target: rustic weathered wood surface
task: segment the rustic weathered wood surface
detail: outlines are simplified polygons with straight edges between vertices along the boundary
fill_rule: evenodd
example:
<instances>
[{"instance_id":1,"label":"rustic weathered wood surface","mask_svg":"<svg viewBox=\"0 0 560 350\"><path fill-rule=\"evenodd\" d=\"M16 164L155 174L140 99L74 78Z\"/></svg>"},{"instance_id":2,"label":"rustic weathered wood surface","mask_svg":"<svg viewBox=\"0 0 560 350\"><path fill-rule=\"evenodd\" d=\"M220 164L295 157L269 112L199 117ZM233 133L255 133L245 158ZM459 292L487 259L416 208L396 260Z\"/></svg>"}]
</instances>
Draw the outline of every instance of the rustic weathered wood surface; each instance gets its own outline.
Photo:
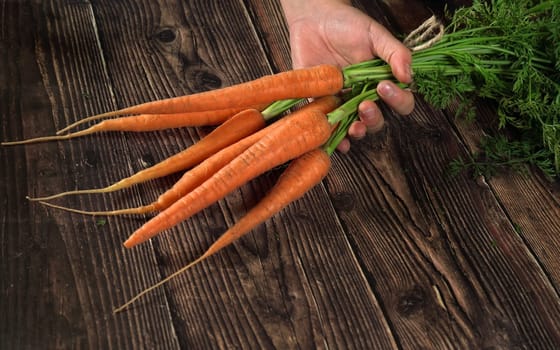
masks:
<instances>
[{"instance_id":1,"label":"rustic weathered wood surface","mask_svg":"<svg viewBox=\"0 0 560 350\"><path fill-rule=\"evenodd\" d=\"M547 182L536 171L528 174L500 173L495 178L474 180L467 173L454 177L442 176L450 159L474 151L484 128L454 120L451 113L432 110L419 99L413 116L403 118L386 111L386 130L355 143L349 155L334 155L334 169L319 187L228 249L145 297L125 312L113 316L112 308L191 261L270 187L279 172L272 171L174 229L136 249L126 251L120 243L147 218L94 218L52 210L25 200L26 195L45 195L76 188L100 187L143 168L195 142L207 129L183 129L141 134L108 133L69 141L1 149L0 185L0 349L55 349L78 348L107 349L185 348L334 349L551 349L560 347L560 217L558 184ZM44 136L83 116L154 99L202 91L240 82L290 68L287 34L278 1L218 0L0 0L0 111L2 140ZM442 6L439 1L365 1L359 6L397 32L409 31ZM117 193L67 198L61 203L86 209L100 209L138 204L151 200L178 177L172 176ZM492 108L481 106L481 117L492 118Z\"/></svg>"}]
</instances>

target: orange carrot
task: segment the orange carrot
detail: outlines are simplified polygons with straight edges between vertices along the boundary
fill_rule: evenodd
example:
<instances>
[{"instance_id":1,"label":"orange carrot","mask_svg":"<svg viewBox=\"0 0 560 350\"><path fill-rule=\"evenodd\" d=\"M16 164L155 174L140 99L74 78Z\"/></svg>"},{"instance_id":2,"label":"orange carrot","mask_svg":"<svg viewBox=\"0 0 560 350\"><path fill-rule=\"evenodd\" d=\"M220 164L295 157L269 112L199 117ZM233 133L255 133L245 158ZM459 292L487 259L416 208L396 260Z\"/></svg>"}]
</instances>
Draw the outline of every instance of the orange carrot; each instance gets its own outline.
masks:
<instances>
[{"instance_id":1,"label":"orange carrot","mask_svg":"<svg viewBox=\"0 0 560 350\"><path fill-rule=\"evenodd\" d=\"M121 306L115 309L115 313L123 310L145 294L166 283L227 246L247 233L258 225L265 221L294 201L298 199L322 180L329 171L331 164L330 157L323 149L315 149L303 155L291 162L287 169L285 170L269 193L243 217L231 227L199 257L166 278L141 292Z\"/></svg>"},{"instance_id":2,"label":"orange carrot","mask_svg":"<svg viewBox=\"0 0 560 350\"><path fill-rule=\"evenodd\" d=\"M268 104L275 101L293 98L302 98L317 97L336 94L344 87L344 77L339 67L324 64L312 67L287 71L272 75L265 76L251 81L219 89L188 95L149 102L88 117L56 132L61 138L50 136L21 141L5 142L1 145L11 145L52 140L60 140L87 134L87 133L72 136L60 135L68 130L87 121L122 115L141 114L171 114L235 108L245 108L259 104Z\"/></svg>"},{"instance_id":3,"label":"orange carrot","mask_svg":"<svg viewBox=\"0 0 560 350\"><path fill-rule=\"evenodd\" d=\"M43 201L50 200L68 195L106 193L126 188L136 184L171 174L191 167L199 163L221 149L234 143L246 136L251 134L265 126L265 120L261 112L255 109L248 109L239 113L222 124L201 140L184 150L151 167L147 168L104 188L70 191L44 197L32 198L27 199L34 201Z\"/></svg>"},{"instance_id":4,"label":"orange carrot","mask_svg":"<svg viewBox=\"0 0 560 350\"><path fill-rule=\"evenodd\" d=\"M130 248L151 238L160 232L177 224L224 197L232 191L254 178L276 166L284 163L320 146L329 138L331 131L331 125L327 120L325 113L310 108L306 113L295 113L285 118L286 123L268 133L198 187L150 220L132 234L124 243L125 247Z\"/></svg>"},{"instance_id":5,"label":"orange carrot","mask_svg":"<svg viewBox=\"0 0 560 350\"><path fill-rule=\"evenodd\" d=\"M258 132L245 138L215 154L194 168L187 172L168 190L159 196L157 200L153 203L153 211L160 211L165 209L206 181L214 174L262 138L267 133L281 125L282 123L277 122Z\"/></svg>"},{"instance_id":6,"label":"orange carrot","mask_svg":"<svg viewBox=\"0 0 560 350\"><path fill-rule=\"evenodd\" d=\"M184 174L176 183L172 188L160 195L156 201L150 204L134 208L129 208L107 211L86 211L64 207L44 202L40 202L48 206L80 214L97 215L141 214L163 210L167 208L201 184L268 133L286 123L288 119L284 118L260 130L221 150L205 160ZM341 102L340 98L333 96L325 96L314 101L302 107L292 114L306 113L312 109L327 113L335 109Z\"/></svg>"},{"instance_id":7,"label":"orange carrot","mask_svg":"<svg viewBox=\"0 0 560 350\"><path fill-rule=\"evenodd\" d=\"M65 140L101 132L117 131L140 132L154 131L174 128L185 127L212 126L219 125L246 108L229 108L220 110L198 112L167 114L144 114L104 120L86 129L68 134L33 138L20 141L1 142L1 146L28 144L40 142ZM63 131L80 124L76 123L61 130ZM257 106L259 110L264 106ZM84 122L84 119L78 123Z\"/></svg>"},{"instance_id":8,"label":"orange carrot","mask_svg":"<svg viewBox=\"0 0 560 350\"><path fill-rule=\"evenodd\" d=\"M154 205L155 210L164 210L208 179L215 173L224 167L248 148L275 129L283 126L283 124L289 121L289 118L285 118L270 125L266 128L256 133L217 153L212 157L201 163L196 167L184 174L171 189L160 195ZM300 114L307 113L311 110L316 110L324 113L328 113L337 107L341 101L337 96L325 96L306 105L293 113Z\"/></svg>"},{"instance_id":9,"label":"orange carrot","mask_svg":"<svg viewBox=\"0 0 560 350\"><path fill-rule=\"evenodd\" d=\"M260 110L266 108L267 104L258 104L245 107L226 108L215 110L209 110L193 112L188 112L145 114L121 117L113 119L106 119L110 122L96 128L91 132L108 131L149 131L160 130L169 128L206 126L219 125L227 119L245 109L253 108ZM81 119L74 123L70 124L64 128L57 131L56 135L61 135L70 130L88 122L106 118L110 118L110 116L96 115ZM103 130L103 128L111 128L111 130ZM123 122L119 122L122 118Z\"/></svg>"},{"instance_id":10,"label":"orange carrot","mask_svg":"<svg viewBox=\"0 0 560 350\"><path fill-rule=\"evenodd\" d=\"M100 114L92 117L99 118L121 115L132 114L178 113L221 109L233 107L245 107L262 103L271 103L275 101L292 98L298 98L317 97L336 94L343 88L343 76L340 68L333 65L318 65L318 66L287 71L272 75L268 75L254 80L214 90L188 95L149 102L121 109Z\"/></svg>"},{"instance_id":11,"label":"orange carrot","mask_svg":"<svg viewBox=\"0 0 560 350\"><path fill-rule=\"evenodd\" d=\"M100 216L101 215L108 216L138 214L144 214L152 212L164 210L208 179L216 172L242 153L257 141L265 134L263 129L258 132L247 137L221 150L185 173L171 188L159 196L156 201L146 205L132 208L128 208L106 211L88 211L66 207L39 200L40 203L46 206L79 214L92 215ZM268 127L271 128L276 127L276 122Z\"/></svg>"},{"instance_id":12,"label":"orange carrot","mask_svg":"<svg viewBox=\"0 0 560 350\"><path fill-rule=\"evenodd\" d=\"M277 122L223 149L208 158L187 172L175 183L173 187L159 196L157 200L149 204L133 208L129 208L107 211L86 211L57 205L40 200L41 204L54 208L63 210L79 214L94 215L104 215L108 216L132 214L142 214L164 210L208 179L216 172L242 153L271 130L280 124Z\"/></svg>"}]
</instances>

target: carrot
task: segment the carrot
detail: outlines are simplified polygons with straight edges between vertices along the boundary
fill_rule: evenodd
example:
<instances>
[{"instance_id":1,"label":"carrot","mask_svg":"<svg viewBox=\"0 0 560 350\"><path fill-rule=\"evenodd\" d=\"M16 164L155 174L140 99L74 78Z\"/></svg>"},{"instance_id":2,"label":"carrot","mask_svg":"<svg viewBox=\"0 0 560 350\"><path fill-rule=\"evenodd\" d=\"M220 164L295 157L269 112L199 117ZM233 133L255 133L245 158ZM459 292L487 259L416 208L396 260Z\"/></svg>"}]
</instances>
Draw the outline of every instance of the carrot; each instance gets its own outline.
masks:
<instances>
[{"instance_id":1,"label":"carrot","mask_svg":"<svg viewBox=\"0 0 560 350\"><path fill-rule=\"evenodd\" d=\"M234 107L246 107L262 103L270 103L283 99L317 97L336 94L343 88L343 76L341 70L333 65L319 65L314 67L292 70L266 76L250 81L214 90L188 95L148 102L133 106L92 116L90 120L121 115L132 114L179 113L222 109Z\"/></svg>"},{"instance_id":2,"label":"carrot","mask_svg":"<svg viewBox=\"0 0 560 350\"><path fill-rule=\"evenodd\" d=\"M185 113L163 114L143 114L132 116L121 117L102 121L86 129L68 134L60 135L61 132L87 121L85 119L57 132L58 135L33 138L20 141L1 142L1 146L29 144L40 142L65 140L88 135L100 132L119 131L134 132L141 132L154 131L174 128L185 127L212 126L219 125L246 108L229 108L219 110ZM265 106L256 106L256 109L262 110Z\"/></svg>"},{"instance_id":3,"label":"carrot","mask_svg":"<svg viewBox=\"0 0 560 350\"><path fill-rule=\"evenodd\" d=\"M323 112L310 108L306 113L295 113L285 118L287 122L268 133L258 141L195 189L150 220L132 234L124 243L125 247L130 248L151 238L162 231L171 227L186 219L215 202L221 199L235 189L268 170L276 166L284 163L320 146L329 138L332 127Z\"/></svg>"},{"instance_id":4,"label":"carrot","mask_svg":"<svg viewBox=\"0 0 560 350\"><path fill-rule=\"evenodd\" d=\"M61 135L66 131L88 121L121 115L134 114L174 114L192 112L199 112L232 108L245 108L259 104L266 104L283 99L316 97L335 94L339 92L344 86L344 77L341 70L337 66L324 64L312 67L287 71L272 75L265 76L251 81L215 90L189 95L148 102L125 108L91 116L68 126L58 131L56 136L41 137L27 140L4 142L0 145L13 145L44 141L61 140L84 135L101 130L96 130L74 133L74 135Z\"/></svg>"},{"instance_id":5,"label":"carrot","mask_svg":"<svg viewBox=\"0 0 560 350\"><path fill-rule=\"evenodd\" d=\"M93 215L104 215L108 216L132 214L143 214L163 210L167 208L179 199L200 185L209 178L216 172L242 153L262 137L265 133L265 129L259 131L223 149L205 160L192 169L186 172L176 183L173 187L159 196L157 200L149 204L133 208L129 208L107 211L86 211L57 205L40 200L40 203L50 207L80 214ZM273 123L266 130L267 133L273 128L277 127L277 123Z\"/></svg>"},{"instance_id":6,"label":"carrot","mask_svg":"<svg viewBox=\"0 0 560 350\"><path fill-rule=\"evenodd\" d=\"M193 112L186 112L168 113L164 112L152 114L143 114L133 115L131 119L126 119L130 117L120 117L115 119L125 119L131 123L125 127L135 128L137 123L146 125L146 130L129 130L132 131L148 131L179 127L189 127L217 125L223 122L230 117L243 110L251 108L262 110L267 107L267 104L257 104L244 107L231 107L215 110L209 110ZM56 134L61 135L70 130L88 122L106 118L110 118L110 116L96 115L81 119L74 123L70 124L64 128L57 131ZM152 129L152 123L159 124L158 129ZM117 131L130 131L122 127ZM138 117L138 120L134 120L133 117Z\"/></svg>"},{"instance_id":7,"label":"carrot","mask_svg":"<svg viewBox=\"0 0 560 350\"><path fill-rule=\"evenodd\" d=\"M251 146L261 139L267 134L278 128L283 127L283 124L289 122L289 118L285 118L272 124L256 133L217 153L212 157L201 163L196 167L184 174L171 189L160 195L154 205L155 210L164 210L208 179L215 173L221 169ZM306 105L294 112L294 115L307 113L311 110L316 110L324 113L328 113L337 107L341 101L337 96L325 96Z\"/></svg>"},{"instance_id":8,"label":"carrot","mask_svg":"<svg viewBox=\"0 0 560 350\"><path fill-rule=\"evenodd\" d=\"M101 215L110 216L136 214L144 214L166 209L179 199L200 185L209 178L217 171L243 152L261 138L264 134L264 129L243 139L227 147L208 158L204 161L185 173L176 183L173 187L162 194L153 203L132 208L128 208L106 211L88 211L66 207L39 200L41 204L54 208L80 214L100 216ZM268 127L276 127L276 122Z\"/></svg>"},{"instance_id":9,"label":"carrot","mask_svg":"<svg viewBox=\"0 0 560 350\"><path fill-rule=\"evenodd\" d=\"M322 180L329 171L331 164L329 155L323 149L314 149L291 162L287 169L282 173L277 182L268 194L244 216L221 236L199 257L166 278L141 292L119 307L114 310L115 313L120 312L145 294L159 287L226 247L275 214L291 203L298 199Z\"/></svg>"},{"instance_id":10,"label":"carrot","mask_svg":"<svg viewBox=\"0 0 560 350\"><path fill-rule=\"evenodd\" d=\"M68 195L72 195L102 193L106 193L126 188L136 184L164 176L192 167L223 148L251 134L265 126L265 120L261 112L255 109L248 109L239 113L222 124L201 140L190 147L162 161L151 167L147 168L104 188L68 191L45 197L31 198L27 198L32 201L43 201L50 200Z\"/></svg>"},{"instance_id":11,"label":"carrot","mask_svg":"<svg viewBox=\"0 0 560 350\"><path fill-rule=\"evenodd\" d=\"M160 211L165 209L206 181L214 174L262 138L267 133L282 124L274 123L269 127L249 136L226 148L217 153L183 175L172 188L160 195L153 205L154 210Z\"/></svg>"},{"instance_id":12,"label":"carrot","mask_svg":"<svg viewBox=\"0 0 560 350\"><path fill-rule=\"evenodd\" d=\"M185 173L176 183L173 187L159 196L157 200L150 204L134 208L129 208L107 211L87 211L60 206L41 201L42 204L58 209L64 210L80 214L95 215L105 215L142 214L151 212L164 210L208 179L215 173L259 140L265 135L275 129L282 126L289 118L284 118L225 148L216 153ZM337 96L325 96L314 101L302 107L293 113L294 115L307 112L312 109L327 113L333 110L340 105L341 101Z\"/></svg>"}]
</instances>

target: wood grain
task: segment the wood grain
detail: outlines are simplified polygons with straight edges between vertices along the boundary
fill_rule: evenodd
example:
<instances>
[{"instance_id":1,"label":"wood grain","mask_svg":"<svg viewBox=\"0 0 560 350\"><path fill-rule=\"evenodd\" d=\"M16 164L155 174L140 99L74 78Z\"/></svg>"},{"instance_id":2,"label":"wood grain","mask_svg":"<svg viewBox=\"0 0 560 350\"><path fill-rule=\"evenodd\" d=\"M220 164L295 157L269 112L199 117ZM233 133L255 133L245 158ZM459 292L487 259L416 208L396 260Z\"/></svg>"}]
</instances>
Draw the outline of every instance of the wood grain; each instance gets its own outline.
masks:
<instances>
[{"instance_id":1,"label":"wood grain","mask_svg":"<svg viewBox=\"0 0 560 350\"><path fill-rule=\"evenodd\" d=\"M118 282L131 273L130 266L149 274L148 280L154 282L158 279L153 260L134 252L126 254L120 247L119 225L112 222L102 226L96 224L95 219L48 211L37 205L31 205L24 199L26 194L37 195L57 192L76 186L94 187L107 179L107 175L122 176L130 167L127 163L125 141L114 136L90 138L67 144L36 145L18 149L2 149L4 169L13 169L4 183L8 184L2 198L11 198L10 209L2 221L12 221L3 235L3 246L9 247L3 258L3 287L2 309L9 317L2 322L2 345L8 348L65 347L150 347L154 339L171 347L177 345L168 311L161 309L118 320L111 316L112 309L127 286ZM104 64L91 6L88 2L5 2L2 6L8 13L3 24L12 44L2 65L8 81L16 82L7 96L15 101L2 106L3 125L13 131L3 133L3 138L29 137L50 134L71 118L89 113L91 105L115 106L110 93L110 80ZM12 161L20 164L15 168L11 165Z\"/></svg>"},{"instance_id":2,"label":"wood grain","mask_svg":"<svg viewBox=\"0 0 560 350\"><path fill-rule=\"evenodd\" d=\"M430 349L444 343L461 348L482 348L486 347L513 348L529 344L533 347L547 348L557 343L558 330L555 325L559 297L541 267L515 231L514 227L489 188L482 188L466 175L462 178L448 178L444 176L447 164L462 149L458 139L450 131L442 114L428 112L419 105L413 116L392 118L382 139L366 140L358 144L359 152L354 152L337 165L329 180L329 190L335 198L345 203L341 218L350 231L350 239L367 273L376 289L398 334L403 336L398 340L407 348L419 345ZM429 329L430 337L418 338ZM541 309L545 303L550 310Z\"/></svg>"},{"instance_id":3,"label":"wood grain","mask_svg":"<svg viewBox=\"0 0 560 350\"><path fill-rule=\"evenodd\" d=\"M434 111L419 99L414 114L405 118L385 110L387 121L385 130L354 143L348 155L335 154L333 170L321 185L224 251L151 293L120 314L112 315L112 309L197 257L271 187L283 168L274 169L187 221L136 249L124 250L121 242L149 216L109 218L87 217L50 209L25 201L25 195L45 195L76 188L101 187L151 165L199 140L209 129L178 129L142 134L106 133L64 142L0 148L0 269L0 349L70 348L133 349L155 348L370 349L553 349L560 345L559 204L558 188L533 171L525 175L502 173L491 179L473 180L469 174L445 177L446 165L457 156L469 157L487 126L483 122L467 125L452 117L453 111ZM218 88L290 68L288 34L278 1L157 0L79 1L0 0L0 140L10 140L46 135L85 116L146 101ZM355 1L356 5L396 32L406 32L442 6L436 1L387 1ZM176 174L112 194L63 198L56 202L88 210L135 206L152 200L178 178ZM482 120L493 118L491 106L480 106Z\"/></svg>"},{"instance_id":4,"label":"wood grain","mask_svg":"<svg viewBox=\"0 0 560 350\"><path fill-rule=\"evenodd\" d=\"M517 233L536 257L548 276L557 293L560 291L560 280L558 263L555 258L560 252L560 242L556 233L560 231L560 188L557 181L553 182L548 179L537 169L528 169L524 172L517 172L505 169L501 169L496 175L487 179L479 176L478 180L482 185L490 188L506 211ZM496 131L496 126L493 107L483 105L478 107L478 119L476 123L470 123L459 120L455 123L472 155L480 151L479 146L480 140L487 135ZM455 110L449 111L450 119L455 115Z\"/></svg>"}]
</instances>

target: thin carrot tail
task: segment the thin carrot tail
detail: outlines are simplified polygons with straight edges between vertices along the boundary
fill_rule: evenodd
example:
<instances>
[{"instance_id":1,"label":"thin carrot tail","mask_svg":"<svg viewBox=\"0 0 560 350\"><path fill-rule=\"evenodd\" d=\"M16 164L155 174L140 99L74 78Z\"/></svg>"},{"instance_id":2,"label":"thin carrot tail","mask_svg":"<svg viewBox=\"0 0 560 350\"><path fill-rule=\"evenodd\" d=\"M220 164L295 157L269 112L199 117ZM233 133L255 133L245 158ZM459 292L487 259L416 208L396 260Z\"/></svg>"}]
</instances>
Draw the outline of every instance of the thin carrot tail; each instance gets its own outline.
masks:
<instances>
[{"instance_id":1,"label":"thin carrot tail","mask_svg":"<svg viewBox=\"0 0 560 350\"><path fill-rule=\"evenodd\" d=\"M101 188L92 189L76 190L68 191L55 194L47 196L39 197L32 197L28 196L26 197L28 200L33 202L38 201L48 201L59 198L71 195L97 194L108 193L128 187L131 177L128 177L117 182L111 185Z\"/></svg>"},{"instance_id":2,"label":"thin carrot tail","mask_svg":"<svg viewBox=\"0 0 560 350\"><path fill-rule=\"evenodd\" d=\"M99 216L106 216L129 215L144 214L157 211L157 207L153 204L132 208L127 208L115 210L107 211L89 211L66 207L58 205L43 201L39 201L40 204L53 208L65 211L84 215Z\"/></svg>"},{"instance_id":3,"label":"thin carrot tail","mask_svg":"<svg viewBox=\"0 0 560 350\"><path fill-rule=\"evenodd\" d=\"M130 248L151 238L160 232L173 226L193 215L222 198L235 189L268 170L299 156L323 144L330 137L331 125L327 120L325 114L317 110L311 109L307 113L293 114L288 122L270 132L206 181L201 185L150 220L132 234L124 243L125 247Z\"/></svg>"},{"instance_id":4,"label":"thin carrot tail","mask_svg":"<svg viewBox=\"0 0 560 350\"><path fill-rule=\"evenodd\" d=\"M64 135L56 135L39 137L17 141L9 141L0 143L3 146L8 146L29 144L36 143L52 141L58 141L71 139L83 136L92 134L99 131L99 126L95 125L87 129L72 133Z\"/></svg>"},{"instance_id":5,"label":"thin carrot tail","mask_svg":"<svg viewBox=\"0 0 560 350\"><path fill-rule=\"evenodd\" d=\"M69 130L74 128L85 123L102 119L105 119L110 117L114 117L122 114L120 110L113 110L115 111L111 111L83 118L75 122L70 124L63 128L58 130L56 133L57 135L61 135Z\"/></svg>"},{"instance_id":6,"label":"thin carrot tail","mask_svg":"<svg viewBox=\"0 0 560 350\"><path fill-rule=\"evenodd\" d=\"M125 131L142 132L183 127L194 127L219 125L245 109L255 109L260 111L267 107L267 104L258 104L253 106L245 107L226 108L217 110L208 110L196 112L163 113L151 114L142 114L127 116L120 116L117 118L103 120L98 124L104 124L107 130L116 131ZM104 114L95 116L84 118L57 131L56 135L60 135L87 122L110 117L110 115Z\"/></svg>"},{"instance_id":7,"label":"thin carrot tail","mask_svg":"<svg viewBox=\"0 0 560 350\"><path fill-rule=\"evenodd\" d=\"M208 256L205 254L198 258L182 268L167 277L159 282L145 289L132 298L127 301L127 302L116 308L113 311L114 314L118 313L124 310L136 301L151 291L158 288L191 268L207 258Z\"/></svg>"}]
</instances>

